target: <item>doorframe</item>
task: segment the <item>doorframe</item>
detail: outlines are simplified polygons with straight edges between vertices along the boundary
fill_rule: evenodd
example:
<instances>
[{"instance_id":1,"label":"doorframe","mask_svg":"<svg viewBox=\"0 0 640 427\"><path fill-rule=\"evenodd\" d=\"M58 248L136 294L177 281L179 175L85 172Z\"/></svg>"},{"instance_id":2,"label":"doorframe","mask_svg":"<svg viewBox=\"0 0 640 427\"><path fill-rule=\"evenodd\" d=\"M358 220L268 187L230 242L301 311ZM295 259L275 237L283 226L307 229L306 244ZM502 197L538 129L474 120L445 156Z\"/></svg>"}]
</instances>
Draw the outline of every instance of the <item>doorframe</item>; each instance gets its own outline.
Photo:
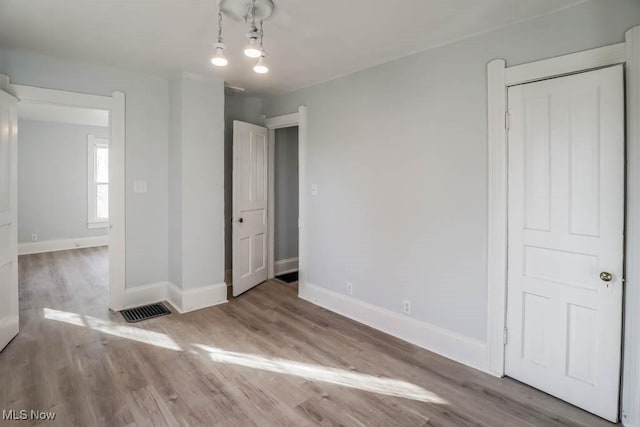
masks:
<instances>
[{"instance_id":1,"label":"doorframe","mask_svg":"<svg viewBox=\"0 0 640 427\"><path fill-rule=\"evenodd\" d=\"M626 71L626 155L625 270L623 348L621 415L623 425L640 426L640 287L640 198L640 25L625 32L625 42L525 64L507 67L505 59L496 59L487 64L488 90L488 221L487 278L488 294L487 355L489 370L498 377L504 376L505 349L504 336L506 325L507 267L507 187L508 183L507 138L507 89L513 86L578 73L609 66L624 64Z\"/></svg>"},{"instance_id":2,"label":"doorframe","mask_svg":"<svg viewBox=\"0 0 640 427\"><path fill-rule=\"evenodd\" d=\"M306 249L306 222L305 197L306 179L307 115L307 106L300 106L298 112L265 119L265 126L268 130L269 137L268 170L269 168L268 197L268 279L274 278L275 270L275 172L275 130L279 129L298 126L298 189L299 193L298 208L298 276L299 284L305 283Z\"/></svg>"},{"instance_id":3,"label":"doorframe","mask_svg":"<svg viewBox=\"0 0 640 427\"><path fill-rule=\"evenodd\" d=\"M125 167L125 93L118 91L112 92L112 96L104 96L35 87L10 83L8 76L0 75L0 88L15 96L20 102L24 101L43 104L52 104L80 108L87 108L109 110L110 145L109 150L110 163L109 181L109 285L110 291L109 308L114 311L125 309L125 290L126 286L125 263Z\"/></svg>"}]
</instances>

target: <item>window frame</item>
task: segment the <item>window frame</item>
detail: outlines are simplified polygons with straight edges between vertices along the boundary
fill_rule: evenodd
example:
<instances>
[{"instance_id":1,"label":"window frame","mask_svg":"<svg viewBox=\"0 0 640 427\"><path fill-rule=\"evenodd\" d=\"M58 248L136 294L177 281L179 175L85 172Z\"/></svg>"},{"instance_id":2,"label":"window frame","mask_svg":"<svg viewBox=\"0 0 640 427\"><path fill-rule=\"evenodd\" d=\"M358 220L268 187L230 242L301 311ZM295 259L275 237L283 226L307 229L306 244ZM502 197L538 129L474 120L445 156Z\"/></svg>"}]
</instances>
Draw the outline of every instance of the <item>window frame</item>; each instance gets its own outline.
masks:
<instances>
[{"instance_id":1,"label":"window frame","mask_svg":"<svg viewBox=\"0 0 640 427\"><path fill-rule=\"evenodd\" d=\"M97 177L97 148L105 148L109 149L109 139L95 136L96 135L88 135L87 152L88 153L87 162L88 167L87 180L88 195L87 226L90 229L108 228L109 224L109 219L97 218L97 188L98 184ZM108 181L106 185L110 185Z\"/></svg>"}]
</instances>

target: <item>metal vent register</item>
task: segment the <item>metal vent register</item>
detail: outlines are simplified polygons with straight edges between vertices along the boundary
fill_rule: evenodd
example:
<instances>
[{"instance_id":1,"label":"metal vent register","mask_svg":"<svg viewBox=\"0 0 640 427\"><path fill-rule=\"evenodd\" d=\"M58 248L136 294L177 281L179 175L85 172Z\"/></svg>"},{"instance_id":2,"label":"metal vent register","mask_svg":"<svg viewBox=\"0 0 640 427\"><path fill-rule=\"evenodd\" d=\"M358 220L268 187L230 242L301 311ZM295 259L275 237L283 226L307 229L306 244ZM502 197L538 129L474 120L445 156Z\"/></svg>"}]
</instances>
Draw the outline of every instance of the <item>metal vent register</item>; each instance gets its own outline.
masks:
<instances>
[{"instance_id":1,"label":"metal vent register","mask_svg":"<svg viewBox=\"0 0 640 427\"><path fill-rule=\"evenodd\" d=\"M120 311L124 318L128 323L134 323L145 320L169 314L171 313L162 303L158 303Z\"/></svg>"}]
</instances>

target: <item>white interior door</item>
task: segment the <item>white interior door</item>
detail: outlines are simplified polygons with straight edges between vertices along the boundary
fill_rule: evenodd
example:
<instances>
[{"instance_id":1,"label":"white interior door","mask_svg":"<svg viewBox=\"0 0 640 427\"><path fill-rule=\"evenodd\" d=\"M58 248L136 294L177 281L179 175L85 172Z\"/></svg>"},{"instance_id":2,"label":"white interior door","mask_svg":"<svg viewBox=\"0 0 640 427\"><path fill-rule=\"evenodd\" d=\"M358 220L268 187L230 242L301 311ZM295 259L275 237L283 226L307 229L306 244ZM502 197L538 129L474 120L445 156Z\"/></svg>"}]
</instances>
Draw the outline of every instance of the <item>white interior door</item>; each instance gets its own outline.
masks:
<instances>
[{"instance_id":1,"label":"white interior door","mask_svg":"<svg viewBox=\"0 0 640 427\"><path fill-rule=\"evenodd\" d=\"M0 90L0 351L18 334L19 324L18 289L17 238L17 101L14 97Z\"/></svg>"},{"instance_id":2,"label":"white interior door","mask_svg":"<svg viewBox=\"0 0 640 427\"><path fill-rule=\"evenodd\" d=\"M506 374L609 420L616 421L618 417L619 379L621 356L623 273L624 193L624 95L622 66L610 68L513 87L508 92L510 122L509 139L509 246Z\"/></svg>"},{"instance_id":3,"label":"white interior door","mask_svg":"<svg viewBox=\"0 0 640 427\"><path fill-rule=\"evenodd\" d=\"M267 280L268 270L267 233L268 225L267 216L268 194L268 132L266 128L234 120L233 149L234 163L233 172L233 295L236 296Z\"/></svg>"}]
</instances>

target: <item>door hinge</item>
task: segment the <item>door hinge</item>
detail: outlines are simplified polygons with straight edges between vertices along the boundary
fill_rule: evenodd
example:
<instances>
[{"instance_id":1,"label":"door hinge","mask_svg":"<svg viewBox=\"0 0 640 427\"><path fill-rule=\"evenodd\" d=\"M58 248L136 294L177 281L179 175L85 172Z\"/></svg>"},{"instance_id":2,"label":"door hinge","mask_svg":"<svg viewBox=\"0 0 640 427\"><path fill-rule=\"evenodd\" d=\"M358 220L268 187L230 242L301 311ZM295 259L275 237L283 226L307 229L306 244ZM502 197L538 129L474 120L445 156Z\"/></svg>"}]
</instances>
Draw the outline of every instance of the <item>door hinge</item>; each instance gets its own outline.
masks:
<instances>
[{"instance_id":1,"label":"door hinge","mask_svg":"<svg viewBox=\"0 0 640 427\"><path fill-rule=\"evenodd\" d=\"M508 342L508 330L506 327L503 331L503 343L505 346Z\"/></svg>"},{"instance_id":2,"label":"door hinge","mask_svg":"<svg viewBox=\"0 0 640 427\"><path fill-rule=\"evenodd\" d=\"M506 111L505 114L505 129L508 131L510 128L510 115L508 111Z\"/></svg>"}]
</instances>

